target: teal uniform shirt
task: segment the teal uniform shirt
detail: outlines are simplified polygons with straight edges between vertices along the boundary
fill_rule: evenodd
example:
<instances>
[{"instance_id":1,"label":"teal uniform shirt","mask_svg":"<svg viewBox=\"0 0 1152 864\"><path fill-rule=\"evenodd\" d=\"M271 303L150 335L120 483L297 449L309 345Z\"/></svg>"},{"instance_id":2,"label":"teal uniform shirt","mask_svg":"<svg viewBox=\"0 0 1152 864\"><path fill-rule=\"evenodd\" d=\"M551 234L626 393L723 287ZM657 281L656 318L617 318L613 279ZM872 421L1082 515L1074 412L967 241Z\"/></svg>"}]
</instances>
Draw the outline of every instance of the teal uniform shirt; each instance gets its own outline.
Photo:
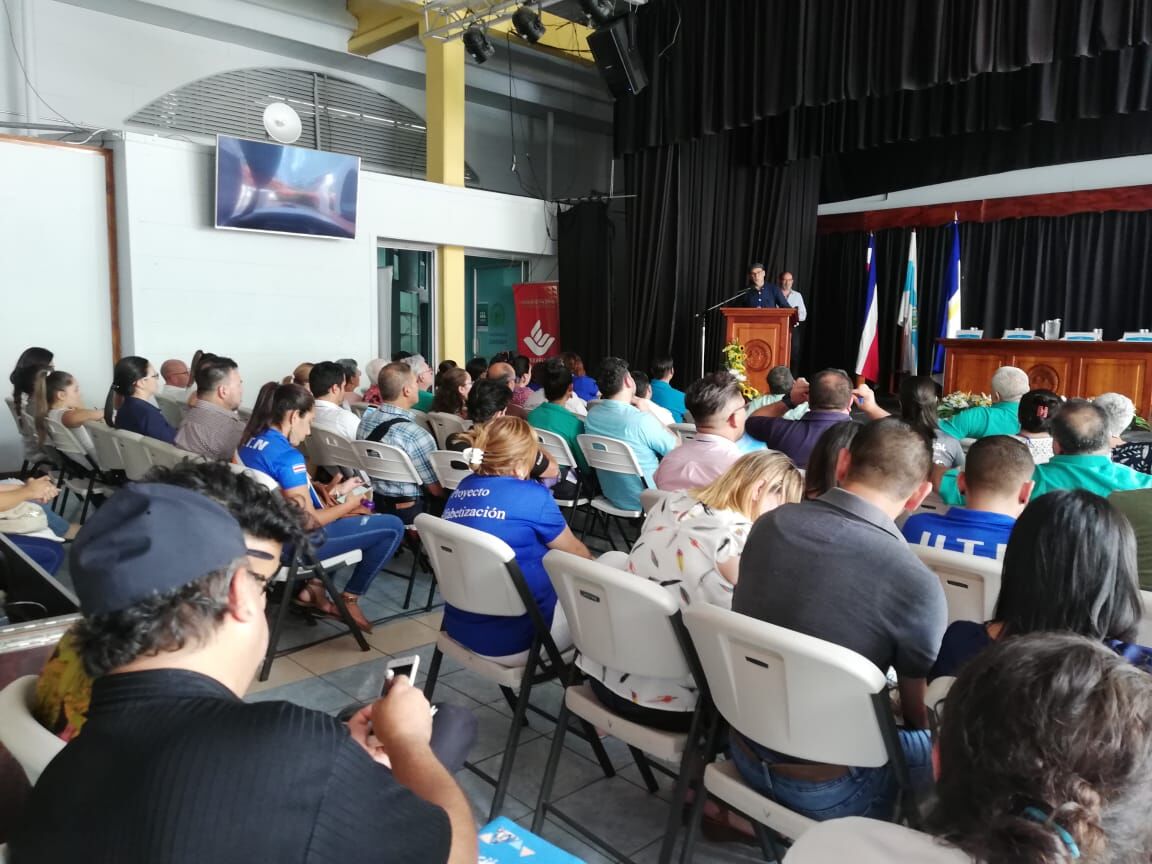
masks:
<instances>
[{"instance_id":1,"label":"teal uniform shirt","mask_svg":"<svg viewBox=\"0 0 1152 864\"><path fill-rule=\"evenodd\" d=\"M955 438L981 438L996 435L1017 435L1020 431L1018 416L1019 402L998 402L989 407L975 407L966 409L949 418L940 420L940 428Z\"/></svg>"},{"instance_id":2,"label":"teal uniform shirt","mask_svg":"<svg viewBox=\"0 0 1152 864\"><path fill-rule=\"evenodd\" d=\"M1106 497L1117 491L1123 491L1152 488L1152 476L1112 462L1108 455L1055 455L1048 463L1036 466L1033 476L1036 485L1031 498L1059 489L1083 489L1101 496ZM940 496L949 505L963 504L963 498L956 485L957 470L953 469L945 474L941 483Z\"/></svg>"}]
</instances>

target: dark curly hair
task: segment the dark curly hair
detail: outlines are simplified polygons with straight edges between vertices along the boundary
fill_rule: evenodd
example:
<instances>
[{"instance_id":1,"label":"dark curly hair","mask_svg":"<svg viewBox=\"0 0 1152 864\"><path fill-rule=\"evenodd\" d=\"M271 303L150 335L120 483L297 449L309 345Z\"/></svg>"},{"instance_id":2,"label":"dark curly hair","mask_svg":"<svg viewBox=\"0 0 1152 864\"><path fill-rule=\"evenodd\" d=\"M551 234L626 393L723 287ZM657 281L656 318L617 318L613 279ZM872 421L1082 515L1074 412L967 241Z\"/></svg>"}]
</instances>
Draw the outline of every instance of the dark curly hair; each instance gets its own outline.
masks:
<instances>
[{"instance_id":1,"label":"dark curly hair","mask_svg":"<svg viewBox=\"0 0 1152 864\"><path fill-rule=\"evenodd\" d=\"M237 566L243 562L235 562L231 567L212 572L191 583L151 597L128 608L111 613L86 617L77 625L76 636L80 653L89 676L97 677L143 656L154 656L208 640L227 612L229 588ZM246 534L307 550L310 545L303 512L246 475L234 473L226 464L185 462L173 467L153 467L146 480L186 488L209 497L229 511Z\"/></svg>"},{"instance_id":2,"label":"dark curly hair","mask_svg":"<svg viewBox=\"0 0 1152 864\"><path fill-rule=\"evenodd\" d=\"M1073 860L1057 829L1065 830L1080 849L1082 863L1095 864L1148 861L1152 847L1152 703L1152 676L1097 642L1074 635L1048 633L1000 640L966 665L948 695L939 736L939 770L936 805L927 825L930 831L985 864L1051 864Z\"/></svg>"}]
</instances>

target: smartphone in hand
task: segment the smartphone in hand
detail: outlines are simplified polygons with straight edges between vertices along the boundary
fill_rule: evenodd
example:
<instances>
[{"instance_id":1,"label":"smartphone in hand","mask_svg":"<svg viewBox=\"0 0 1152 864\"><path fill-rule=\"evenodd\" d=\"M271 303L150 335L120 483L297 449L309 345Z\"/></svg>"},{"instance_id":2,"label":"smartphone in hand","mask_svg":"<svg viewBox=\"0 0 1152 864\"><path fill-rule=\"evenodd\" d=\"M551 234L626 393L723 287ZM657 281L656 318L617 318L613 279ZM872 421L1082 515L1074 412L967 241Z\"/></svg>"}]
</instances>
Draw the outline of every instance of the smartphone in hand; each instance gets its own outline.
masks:
<instances>
[{"instance_id":1,"label":"smartphone in hand","mask_svg":"<svg viewBox=\"0 0 1152 864\"><path fill-rule=\"evenodd\" d=\"M386 696L394 678L401 675L407 676L414 687L420 659L418 654L389 660L386 665L385 679L381 693L381 697Z\"/></svg>"}]
</instances>

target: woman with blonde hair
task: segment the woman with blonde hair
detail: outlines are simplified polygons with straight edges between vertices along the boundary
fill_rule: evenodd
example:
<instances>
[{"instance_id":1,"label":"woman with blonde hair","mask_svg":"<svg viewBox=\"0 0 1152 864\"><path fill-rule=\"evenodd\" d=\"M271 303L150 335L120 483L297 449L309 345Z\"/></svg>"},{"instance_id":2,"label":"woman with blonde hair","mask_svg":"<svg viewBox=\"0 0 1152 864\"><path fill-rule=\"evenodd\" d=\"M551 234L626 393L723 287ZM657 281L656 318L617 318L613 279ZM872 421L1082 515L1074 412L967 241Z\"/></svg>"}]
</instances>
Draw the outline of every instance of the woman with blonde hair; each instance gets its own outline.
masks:
<instances>
[{"instance_id":1,"label":"woman with blonde hair","mask_svg":"<svg viewBox=\"0 0 1152 864\"><path fill-rule=\"evenodd\" d=\"M725 473L704 488L670 493L649 511L640 536L629 555L626 570L661 584L675 596L683 608L696 603L710 603L730 609L743 547L756 518L782 504L799 502L803 495L803 476L789 458L781 453L763 450L741 456ZM698 698L691 679L681 681L640 677L623 670L611 670L582 656L577 664L588 674L597 697L609 709L637 722L672 731L687 731Z\"/></svg>"},{"instance_id":2,"label":"woman with blonde hair","mask_svg":"<svg viewBox=\"0 0 1152 864\"><path fill-rule=\"evenodd\" d=\"M538 458L539 444L529 424L521 418L497 416L467 436L469 445L463 452L474 473L462 481L446 503L443 518L496 536L513 548L517 562L558 647L563 650L572 645L568 627L541 559L549 549L558 549L588 558L593 556L569 528L549 490L529 477ZM535 635L529 616L510 617L475 614L445 605L443 626L450 636L475 652L508 666L523 663Z\"/></svg>"}]
</instances>

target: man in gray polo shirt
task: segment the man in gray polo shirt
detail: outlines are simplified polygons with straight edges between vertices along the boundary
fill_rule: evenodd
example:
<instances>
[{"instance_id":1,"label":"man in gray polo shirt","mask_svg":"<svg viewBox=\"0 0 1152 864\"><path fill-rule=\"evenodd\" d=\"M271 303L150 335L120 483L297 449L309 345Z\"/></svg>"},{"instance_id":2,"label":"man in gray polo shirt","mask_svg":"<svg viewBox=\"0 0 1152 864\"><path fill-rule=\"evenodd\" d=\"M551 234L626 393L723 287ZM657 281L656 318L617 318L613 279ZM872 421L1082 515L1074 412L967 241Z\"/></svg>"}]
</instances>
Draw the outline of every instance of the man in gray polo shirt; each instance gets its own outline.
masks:
<instances>
[{"instance_id":1,"label":"man in gray polo shirt","mask_svg":"<svg viewBox=\"0 0 1152 864\"><path fill-rule=\"evenodd\" d=\"M847 647L885 671L893 667L898 675L904 726L900 736L914 784L930 780L930 743L926 731L925 678L937 654L948 619L945 598L937 577L914 556L893 520L904 510L914 510L930 490L931 447L927 440L901 420L890 418L864 425L847 450L840 453L836 473L838 486L815 500L785 505L761 517L752 528L741 557L740 577L733 596L733 611ZM748 782L785 805L819 819L853 815L890 819L896 790L890 768L869 769L808 763L763 748L733 733L732 757Z\"/></svg>"}]
</instances>

